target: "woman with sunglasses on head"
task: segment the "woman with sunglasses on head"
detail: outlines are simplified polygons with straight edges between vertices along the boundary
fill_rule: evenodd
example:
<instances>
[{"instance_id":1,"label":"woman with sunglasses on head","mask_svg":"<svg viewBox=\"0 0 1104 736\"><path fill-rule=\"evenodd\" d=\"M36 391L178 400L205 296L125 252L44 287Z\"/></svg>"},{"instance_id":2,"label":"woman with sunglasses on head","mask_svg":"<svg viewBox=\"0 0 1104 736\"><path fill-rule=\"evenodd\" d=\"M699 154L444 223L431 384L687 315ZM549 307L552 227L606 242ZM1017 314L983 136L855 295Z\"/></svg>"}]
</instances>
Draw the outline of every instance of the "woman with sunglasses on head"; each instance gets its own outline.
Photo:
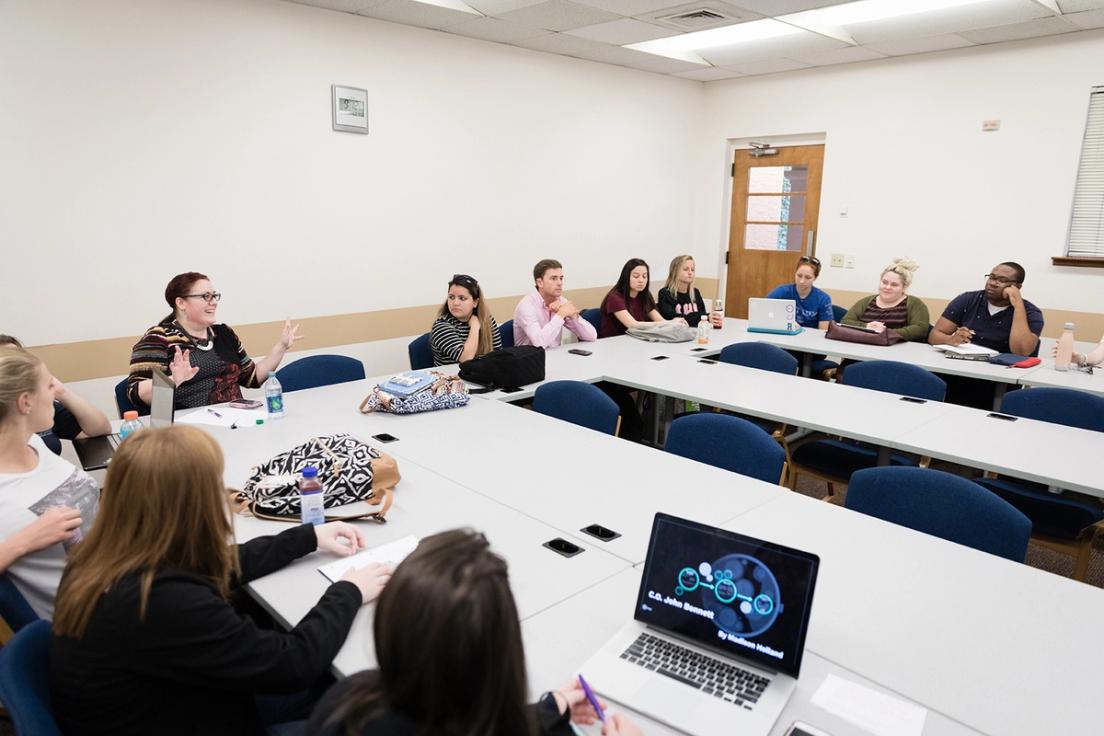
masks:
<instances>
[{"instance_id":1,"label":"woman with sunglasses on head","mask_svg":"<svg viewBox=\"0 0 1104 736\"><path fill-rule=\"evenodd\" d=\"M477 356L502 347L499 328L486 303L480 286L475 279L467 275L458 274L453 276L448 285L448 296L431 328L431 347L435 366L466 362Z\"/></svg>"},{"instance_id":2,"label":"woman with sunglasses on head","mask_svg":"<svg viewBox=\"0 0 1104 736\"><path fill-rule=\"evenodd\" d=\"M313 736L418 736L422 734L468 736L571 736L573 723L593 724L598 716L577 679L543 696L536 705L527 705L528 691L525 657L517 609L510 587L506 562L491 550L485 536L471 530L457 529L426 537L396 569L378 599L373 624L377 669L358 673L333 686L315 708L307 729ZM640 731L622 715L608 714L601 732L604 736L639 736Z\"/></svg>"},{"instance_id":3,"label":"woman with sunglasses on head","mask_svg":"<svg viewBox=\"0 0 1104 736\"><path fill-rule=\"evenodd\" d=\"M266 357L254 362L246 352L235 332L226 324L216 324L216 314L221 294L214 290L207 276L197 272L188 272L174 276L165 289L165 299L173 311L145 333L133 347L127 389L127 397L136 406L149 406L152 393L152 372L157 369L170 377L176 385L175 409L192 408L242 399L240 387L258 388L279 365L288 349L302 337L289 320L285 322L281 337Z\"/></svg>"},{"instance_id":4,"label":"woman with sunglasses on head","mask_svg":"<svg viewBox=\"0 0 1104 736\"><path fill-rule=\"evenodd\" d=\"M776 299L790 299L796 302L797 323L803 327L825 330L834 318L831 297L825 292L813 285L820 273L821 263L817 258L810 256L800 256L795 270L793 283L780 285L767 294L767 298Z\"/></svg>"}]
</instances>

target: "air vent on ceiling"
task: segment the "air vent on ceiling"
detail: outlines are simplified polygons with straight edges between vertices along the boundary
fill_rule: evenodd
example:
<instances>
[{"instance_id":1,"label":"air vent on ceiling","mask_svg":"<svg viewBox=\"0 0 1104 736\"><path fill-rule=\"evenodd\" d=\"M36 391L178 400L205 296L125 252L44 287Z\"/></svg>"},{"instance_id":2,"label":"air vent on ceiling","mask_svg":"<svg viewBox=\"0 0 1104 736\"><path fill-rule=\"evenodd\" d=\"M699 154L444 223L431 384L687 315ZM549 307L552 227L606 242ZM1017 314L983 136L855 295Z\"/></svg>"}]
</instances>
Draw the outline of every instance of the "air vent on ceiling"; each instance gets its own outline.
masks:
<instances>
[{"instance_id":1,"label":"air vent on ceiling","mask_svg":"<svg viewBox=\"0 0 1104 736\"><path fill-rule=\"evenodd\" d=\"M689 29L698 29L711 26L715 24L719 21L725 20L725 16L711 10L702 8L698 10L687 12L665 17L660 19L674 25Z\"/></svg>"},{"instance_id":2,"label":"air vent on ceiling","mask_svg":"<svg viewBox=\"0 0 1104 736\"><path fill-rule=\"evenodd\" d=\"M700 0L695 3L685 4L656 11L645 16L649 22L664 26L679 31L686 32L704 30L751 20L757 16L717 0Z\"/></svg>"}]
</instances>

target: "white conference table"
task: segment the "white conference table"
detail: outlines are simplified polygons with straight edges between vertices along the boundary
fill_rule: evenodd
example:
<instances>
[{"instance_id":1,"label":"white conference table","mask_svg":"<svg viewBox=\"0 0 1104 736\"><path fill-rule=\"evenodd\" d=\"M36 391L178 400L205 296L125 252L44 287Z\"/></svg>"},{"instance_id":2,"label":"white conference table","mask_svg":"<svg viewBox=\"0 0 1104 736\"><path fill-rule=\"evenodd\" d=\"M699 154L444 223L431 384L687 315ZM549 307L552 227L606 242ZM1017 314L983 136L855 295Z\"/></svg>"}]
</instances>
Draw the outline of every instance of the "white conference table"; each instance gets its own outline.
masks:
<instances>
[{"instance_id":1,"label":"white conference table","mask_svg":"<svg viewBox=\"0 0 1104 736\"><path fill-rule=\"evenodd\" d=\"M1044 387L1073 389L1090 393L1100 396L1104 396L1104 367L1097 367L1091 373L1078 370L1073 370L1062 372L1053 369L1053 359L1049 355L1043 358L1042 364L1028 374L1021 378L1021 384L1030 387ZM1084 352L1079 346L1078 351Z\"/></svg>"}]
</instances>

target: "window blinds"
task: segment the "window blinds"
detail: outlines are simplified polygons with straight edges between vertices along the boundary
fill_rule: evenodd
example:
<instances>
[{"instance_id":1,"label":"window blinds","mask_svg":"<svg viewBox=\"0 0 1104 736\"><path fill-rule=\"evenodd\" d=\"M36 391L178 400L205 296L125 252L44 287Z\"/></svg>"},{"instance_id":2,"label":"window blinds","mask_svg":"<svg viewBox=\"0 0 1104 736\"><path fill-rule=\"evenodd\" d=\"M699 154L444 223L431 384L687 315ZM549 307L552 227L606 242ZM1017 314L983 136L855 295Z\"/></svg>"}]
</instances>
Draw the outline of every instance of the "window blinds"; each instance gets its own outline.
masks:
<instances>
[{"instance_id":1,"label":"window blinds","mask_svg":"<svg viewBox=\"0 0 1104 736\"><path fill-rule=\"evenodd\" d=\"M1104 87L1094 87L1090 96L1089 112L1075 189L1067 252L1069 257L1104 257Z\"/></svg>"}]
</instances>

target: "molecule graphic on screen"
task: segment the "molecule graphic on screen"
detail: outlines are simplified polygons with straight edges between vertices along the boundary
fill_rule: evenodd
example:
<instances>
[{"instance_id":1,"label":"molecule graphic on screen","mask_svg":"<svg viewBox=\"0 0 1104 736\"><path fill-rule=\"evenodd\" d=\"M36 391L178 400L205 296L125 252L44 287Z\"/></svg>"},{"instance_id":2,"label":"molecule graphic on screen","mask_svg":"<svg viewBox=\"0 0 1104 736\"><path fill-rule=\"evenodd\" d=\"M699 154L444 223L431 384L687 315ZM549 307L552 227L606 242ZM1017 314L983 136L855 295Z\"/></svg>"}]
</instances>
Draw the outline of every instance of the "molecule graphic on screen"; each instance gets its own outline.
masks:
<instances>
[{"instance_id":1,"label":"molecule graphic on screen","mask_svg":"<svg viewBox=\"0 0 1104 736\"><path fill-rule=\"evenodd\" d=\"M700 595L703 607L714 612L714 623L723 631L743 637L753 637L762 634L772 626L782 609L778 582L771 570L756 558L742 554L727 555L712 563L702 561L697 568L683 567L678 574L678 584L675 590L677 596L682 597L695 593Z\"/></svg>"}]
</instances>

